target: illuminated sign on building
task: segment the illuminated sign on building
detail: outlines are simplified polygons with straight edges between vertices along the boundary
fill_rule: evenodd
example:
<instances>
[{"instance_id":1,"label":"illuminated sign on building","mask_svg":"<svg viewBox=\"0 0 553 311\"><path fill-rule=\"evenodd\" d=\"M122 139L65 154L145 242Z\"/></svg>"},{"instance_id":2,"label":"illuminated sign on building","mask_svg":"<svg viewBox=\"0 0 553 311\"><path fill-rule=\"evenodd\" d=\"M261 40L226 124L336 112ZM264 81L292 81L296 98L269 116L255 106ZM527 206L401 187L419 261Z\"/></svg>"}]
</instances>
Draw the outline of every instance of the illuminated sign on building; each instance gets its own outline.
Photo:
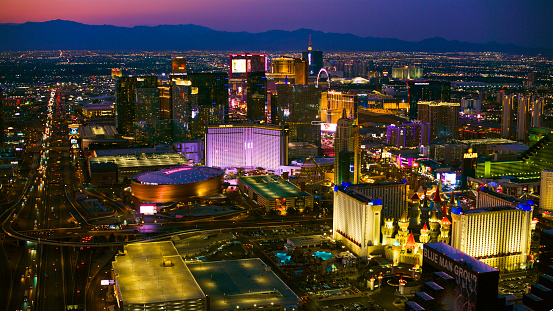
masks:
<instances>
[{"instance_id":1,"label":"illuminated sign on building","mask_svg":"<svg viewBox=\"0 0 553 311\"><path fill-rule=\"evenodd\" d=\"M140 213L146 215L154 215L156 212L157 214L157 207L154 205L141 205L140 208Z\"/></svg>"},{"instance_id":2,"label":"illuminated sign on building","mask_svg":"<svg viewBox=\"0 0 553 311\"><path fill-rule=\"evenodd\" d=\"M337 127L337 124L331 123L320 123L321 129L321 131L331 132L335 132Z\"/></svg>"},{"instance_id":3,"label":"illuminated sign on building","mask_svg":"<svg viewBox=\"0 0 553 311\"><path fill-rule=\"evenodd\" d=\"M165 171L164 173L163 171L164 174L169 175L171 174L180 172L189 170L192 168L186 167L182 168L179 168Z\"/></svg>"},{"instance_id":4,"label":"illuminated sign on building","mask_svg":"<svg viewBox=\"0 0 553 311\"><path fill-rule=\"evenodd\" d=\"M452 247L444 243L426 243L423 252L423 275L434 275L434 272L442 272L448 275L452 278L447 284L445 290L453 292L456 300L456 305L463 305L467 311L483 310L487 308L492 309L497 305L497 300L490 299L489 297L497 296L497 289L499 277L499 271ZM439 300L438 303L444 303Z\"/></svg>"},{"instance_id":5,"label":"illuminated sign on building","mask_svg":"<svg viewBox=\"0 0 553 311\"><path fill-rule=\"evenodd\" d=\"M464 154L464 158L467 159L473 159L478 157L478 154L474 152L474 154L472 149L473 148L469 149L468 148L468 152Z\"/></svg>"},{"instance_id":6,"label":"illuminated sign on building","mask_svg":"<svg viewBox=\"0 0 553 311\"><path fill-rule=\"evenodd\" d=\"M247 64L246 59L232 59L232 73L246 73L247 71Z\"/></svg>"}]
</instances>

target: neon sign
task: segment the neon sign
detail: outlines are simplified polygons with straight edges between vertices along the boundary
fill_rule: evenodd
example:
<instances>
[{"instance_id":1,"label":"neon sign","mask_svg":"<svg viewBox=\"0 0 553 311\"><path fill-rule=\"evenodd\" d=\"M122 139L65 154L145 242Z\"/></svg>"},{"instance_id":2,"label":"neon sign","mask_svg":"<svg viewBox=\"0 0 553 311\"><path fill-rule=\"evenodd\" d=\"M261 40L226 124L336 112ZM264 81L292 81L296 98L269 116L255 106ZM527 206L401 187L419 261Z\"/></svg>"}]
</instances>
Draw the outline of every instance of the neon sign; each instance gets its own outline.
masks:
<instances>
[{"instance_id":1,"label":"neon sign","mask_svg":"<svg viewBox=\"0 0 553 311\"><path fill-rule=\"evenodd\" d=\"M174 173L178 173L178 172L190 170L191 168L188 167L185 167L181 168L173 169L163 172L164 174L169 175Z\"/></svg>"}]
</instances>

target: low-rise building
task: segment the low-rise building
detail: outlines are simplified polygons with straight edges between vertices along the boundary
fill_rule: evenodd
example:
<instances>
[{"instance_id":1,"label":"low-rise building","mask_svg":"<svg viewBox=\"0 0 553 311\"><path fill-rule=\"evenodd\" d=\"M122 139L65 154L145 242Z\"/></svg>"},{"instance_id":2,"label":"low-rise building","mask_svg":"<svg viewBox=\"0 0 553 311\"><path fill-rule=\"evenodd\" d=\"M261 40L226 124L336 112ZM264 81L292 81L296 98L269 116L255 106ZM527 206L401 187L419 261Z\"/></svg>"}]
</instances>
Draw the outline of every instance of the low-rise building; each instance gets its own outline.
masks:
<instances>
[{"instance_id":1,"label":"low-rise building","mask_svg":"<svg viewBox=\"0 0 553 311\"><path fill-rule=\"evenodd\" d=\"M305 209L312 210L313 206L313 196L306 192L300 191L300 189L293 184L284 180L277 175L271 174L272 175L252 176L242 177L238 178L238 187L242 194L254 203L265 208L266 213L273 210L280 213L284 214L291 209L301 211Z\"/></svg>"},{"instance_id":2,"label":"low-rise building","mask_svg":"<svg viewBox=\"0 0 553 311\"><path fill-rule=\"evenodd\" d=\"M207 298L182 258L178 253L172 242L166 241L164 242L136 243L126 245L124 254L115 257L115 261L112 263L115 276L115 284L116 294L121 310L127 311L136 310L173 310L208 311Z\"/></svg>"}]
</instances>

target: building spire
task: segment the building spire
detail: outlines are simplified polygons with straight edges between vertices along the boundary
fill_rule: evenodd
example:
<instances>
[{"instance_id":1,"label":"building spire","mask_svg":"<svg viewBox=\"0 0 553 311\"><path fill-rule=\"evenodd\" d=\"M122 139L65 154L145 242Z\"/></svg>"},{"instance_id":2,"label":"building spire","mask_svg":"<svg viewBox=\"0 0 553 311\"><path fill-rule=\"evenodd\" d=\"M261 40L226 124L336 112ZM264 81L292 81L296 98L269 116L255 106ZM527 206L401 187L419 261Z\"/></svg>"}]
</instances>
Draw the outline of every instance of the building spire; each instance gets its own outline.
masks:
<instances>
[{"instance_id":1,"label":"building spire","mask_svg":"<svg viewBox=\"0 0 553 311\"><path fill-rule=\"evenodd\" d=\"M311 51L312 50L311 35L309 35L309 37L308 50Z\"/></svg>"}]
</instances>

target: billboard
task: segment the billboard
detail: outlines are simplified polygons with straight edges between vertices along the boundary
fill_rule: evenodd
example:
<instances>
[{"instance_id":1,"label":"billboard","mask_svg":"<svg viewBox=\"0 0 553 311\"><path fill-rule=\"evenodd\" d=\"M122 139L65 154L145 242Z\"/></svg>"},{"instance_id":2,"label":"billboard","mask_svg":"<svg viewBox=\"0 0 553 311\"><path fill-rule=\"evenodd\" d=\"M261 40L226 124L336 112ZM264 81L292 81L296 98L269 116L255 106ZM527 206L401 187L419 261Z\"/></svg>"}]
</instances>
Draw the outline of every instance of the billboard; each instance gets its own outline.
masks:
<instances>
[{"instance_id":1,"label":"billboard","mask_svg":"<svg viewBox=\"0 0 553 311\"><path fill-rule=\"evenodd\" d=\"M231 67L232 71L232 73L246 73L247 71L247 65L246 59L232 59Z\"/></svg>"},{"instance_id":2,"label":"billboard","mask_svg":"<svg viewBox=\"0 0 553 311\"><path fill-rule=\"evenodd\" d=\"M157 207L154 205L149 204L147 205L144 204L140 206L140 213L146 215L154 215L156 212L157 214Z\"/></svg>"},{"instance_id":3,"label":"billboard","mask_svg":"<svg viewBox=\"0 0 553 311\"><path fill-rule=\"evenodd\" d=\"M455 311L470 311L483 310L486 308L493 310L498 305L498 301L489 297L497 297L497 292L499 276L499 271L452 247L444 243L439 242L437 243L428 243L424 245L423 254L423 277L433 274L433 272L442 272L452 277L451 282L439 284L445 289L441 297L436 297L438 304L451 305Z\"/></svg>"},{"instance_id":4,"label":"billboard","mask_svg":"<svg viewBox=\"0 0 553 311\"><path fill-rule=\"evenodd\" d=\"M115 281L113 280L101 280L101 281L100 285L102 286L115 285Z\"/></svg>"},{"instance_id":5,"label":"billboard","mask_svg":"<svg viewBox=\"0 0 553 311\"><path fill-rule=\"evenodd\" d=\"M321 131L331 132L335 132L337 127L337 124L331 123L320 123L321 129Z\"/></svg>"}]
</instances>

